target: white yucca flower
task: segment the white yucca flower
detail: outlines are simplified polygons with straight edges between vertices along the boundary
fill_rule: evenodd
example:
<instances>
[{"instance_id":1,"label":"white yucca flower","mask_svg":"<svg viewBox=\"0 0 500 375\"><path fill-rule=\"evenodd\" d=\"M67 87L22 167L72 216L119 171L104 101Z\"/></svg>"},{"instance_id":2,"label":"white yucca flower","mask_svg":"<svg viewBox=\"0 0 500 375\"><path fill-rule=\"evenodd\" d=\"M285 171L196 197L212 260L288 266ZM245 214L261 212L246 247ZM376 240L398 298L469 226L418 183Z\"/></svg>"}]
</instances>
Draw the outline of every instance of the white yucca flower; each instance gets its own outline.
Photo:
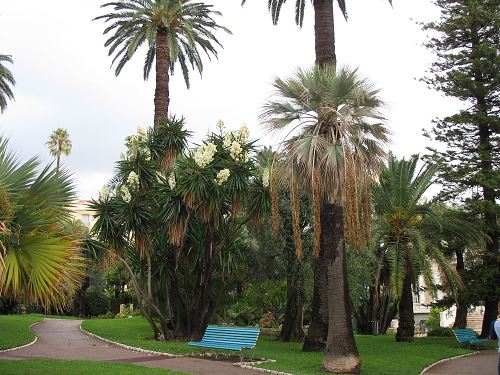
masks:
<instances>
[{"instance_id":1,"label":"white yucca flower","mask_svg":"<svg viewBox=\"0 0 500 375\"><path fill-rule=\"evenodd\" d=\"M440 243L443 248L448 248L449 245L447 241L443 240L441 240Z\"/></svg>"},{"instance_id":2,"label":"white yucca flower","mask_svg":"<svg viewBox=\"0 0 500 375\"><path fill-rule=\"evenodd\" d=\"M128 203L131 201L131 195L129 190L124 184L120 189L121 196L124 201Z\"/></svg>"},{"instance_id":3,"label":"white yucca flower","mask_svg":"<svg viewBox=\"0 0 500 375\"><path fill-rule=\"evenodd\" d=\"M226 149L230 149L228 148L230 147L234 137L233 138L233 134L230 132L229 132L224 135L223 143L223 147Z\"/></svg>"},{"instance_id":4,"label":"white yucca flower","mask_svg":"<svg viewBox=\"0 0 500 375\"><path fill-rule=\"evenodd\" d=\"M231 144L230 149L229 149L231 157L236 160L238 158L241 153L242 149L241 145L237 141L233 141Z\"/></svg>"},{"instance_id":5,"label":"white yucca flower","mask_svg":"<svg viewBox=\"0 0 500 375\"><path fill-rule=\"evenodd\" d=\"M170 188L171 189L173 190L176 186L175 172L171 172L168 179L168 184Z\"/></svg>"},{"instance_id":6,"label":"white yucca flower","mask_svg":"<svg viewBox=\"0 0 500 375\"><path fill-rule=\"evenodd\" d=\"M127 156L125 152L121 152L120 155L120 159L122 160L126 160L127 158Z\"/></svg>"},{"instance_id":7,"label":"white yucca flower","mask_svg":"<svg viewBox=\"0 0 500 375\"><path fill-rule=\"evenodd\" d=\"M131 171L127 178L127 185L134 191L138 190L140 186L140 182L139 177L134 171Z\"/></svg>"},{"instance_id":8,"label":"white yucca flower","mask_svg":"<svg viewBox=\"0 0 500 375\"><path fill-rule=\"evenodd\" d=\"M269 168L264 168L262 178L262 183L264 187L268 187L269 186L270 178L270 172Z\"/></svg>"},{"instance_id":9,"label":"white yucca flower","mask_svg":"<svg viewBox=\"0 0 500 375\"><path fill-rule=\"evenodd\" d=\"M224 129L225 125L223 120L219 119L216 124L217 129L222 133L223 129Z\"/></svg>"},{"instance_id":10,"label":"white yucca flower","mask_svg":"<svg viewBox=\"0 0 500 375\"><path fill-rule=\"evenodd\" d=\"M216 178L216 183L219 185L224 184L222 183L226 182L230 175L230 170L226 168L219 171Z\"/></svg>"},{"instance_id":11,"label":"white yucca flower","mask_svg":"<svg viewBox=\"0 0 500 375\"><path fill-rule=\"evenodd\" d=\"M110 190L108 186L104 185L101 189L99 193L99 198L102 202L103 201L107 200L110 196Z\"/></svg>"},{"instance_id":12,"label":"white yucca flower","mask_svg":"<svg viewBox=\"0 0 500 375\"><path fill-rule=\"evenodd\" d=\"M217 148L215 144L209 142L199 147L195 152L193 157L197 165L203 168L212 162Z\"/></svg>"},{"instance_id":13,"label":"white yucca flower","mask_svg":"<svg viewBox=\"0 0 500 375\"><path fill-rule=\"evenodd\" d=\"M238 131L237 136L237 138L241 141L246 141L248 138L250 134L248 126L245 124L243 124Z\"/></svg>"}]
</instances>

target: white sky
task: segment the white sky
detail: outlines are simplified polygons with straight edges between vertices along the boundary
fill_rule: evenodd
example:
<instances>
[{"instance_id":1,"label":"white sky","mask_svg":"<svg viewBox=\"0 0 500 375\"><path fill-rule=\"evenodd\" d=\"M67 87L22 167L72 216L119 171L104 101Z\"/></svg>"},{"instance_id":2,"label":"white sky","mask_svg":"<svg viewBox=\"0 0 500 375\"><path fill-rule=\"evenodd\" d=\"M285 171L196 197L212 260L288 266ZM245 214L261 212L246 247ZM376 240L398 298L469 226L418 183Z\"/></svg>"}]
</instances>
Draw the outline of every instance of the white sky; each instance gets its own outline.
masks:
<instances>
[{"instance_id":1,"label":"white sky","mask_svg":"<svg viewBox=\"0 0 500 375\"><path fill-rule=\"evenodd\" d=\"M111 176L126 136L135 133L137 126L151 125L153 117L154 71L148 83L142 80L144 53L141 49L117 79L110 67L111 60L104 47L103 22L91 20L104 12L98 7L105 1L89 0L0 0L0 53L12 55L15 63L11 68L17 82L14 91L16 99L0 117L0 134L9 137L11 146L24 158L37 154L46 162L52 161L45 144L51 132L58 127L67 128L73 143L73 151L69 157L63 157L63 164L74 173L79 196L85 198L96 197L99 189ZM171 79L171 113L186 116L188 127L199 137L214 127L217 119L223 119L228 127L236 129L244 122L248 125L254 137L262 137L263 133L257 119L261 106L272 91L270 84L276 76L287 77L298 67L311 65L314 61L313 8L308 4L303 30L299 30L294 23L294 2L290 0L285 6L278 25L272 25L265 0L249 0L242 9L240 0L218 0L213 2L224 15L218 22L232 30L233 34L220 37L225 48L219 52L219 60L206 61L202 80L196 72L191 73L191 90L186 90L181 73ZM393 136L392 149L399 157L425 151L426 141L421 134L422 128L431 126L431 120L454 112L459 104L428 89L419 80L435 57L421 45L426 36L414 22L434 19L440 14L430 0L395 0L393 9L386 0L348 1L349 21L345 22L336 7L336 49L339 63L356 66L382 89L381 95L389 106L386 113ZM261 144L275 143L278 139L263 137Z\"/></svg>"}]
</instances>

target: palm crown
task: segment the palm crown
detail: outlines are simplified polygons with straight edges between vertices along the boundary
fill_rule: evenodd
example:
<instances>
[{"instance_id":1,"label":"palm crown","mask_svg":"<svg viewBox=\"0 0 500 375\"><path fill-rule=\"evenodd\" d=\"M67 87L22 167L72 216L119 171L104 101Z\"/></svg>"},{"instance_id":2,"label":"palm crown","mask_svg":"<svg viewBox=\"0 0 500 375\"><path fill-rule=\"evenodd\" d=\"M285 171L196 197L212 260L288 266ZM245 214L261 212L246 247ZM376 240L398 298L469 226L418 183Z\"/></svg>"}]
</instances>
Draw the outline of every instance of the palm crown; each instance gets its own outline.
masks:
<instances>
[{"instance_id":1,"label":"palm crown","mask_svg":"<svg viewBox=\"0 0 500 375\"><path fill-rule=\"evenodd\" d=\"M14 78L12 74L3 64L3 62L14 63L10 55L4 55L0 54L0 113L6 109L7 105L7 99L14 99L14 95L10 86L14 86L15 82Z\"/></svg>"},{"instance_id":2,"label":"palm crown","mask_svg":"<svg viewBox=\"0 0 500 375\"><path fill-rule=\"evenodd\" d=\"M143 72L144 80L148 79L153 63L156 60L155 124L166 119L168 114L169 96L168 79L169 71L173 73L175 64L179 62L186 85L189 89L189 66L193 69L197 69L201 74L203 70L202 51L209 57L217 57L216 45L222 46L213 32L219 30L230 32L226 28L217 24L213 17L222 15L211 6L190 0L122 0L104 4L102 7L113 8L112 12L95 18L102 19L111 24L105 29L104 34L113 32L104 45L109 48L109 55L114 55L113 64L118 61L114 74L119 75L124 66L132 57L140 46L147 42L147 49Z\"/></svg>"},{"instance_id":3,"label":"palm crown","mask_svg":"<svg viewBox=\"0 0 500 375\"><path fill-rule=\"evenodd\" d=\"M64 155L68 156L71 152L72 148L72 143L69 138L69 134L66 129L58 128L50 135L50 139L46 143L52 156L56 157L57 164L56 169L58 172L60 164L60 156Z\"/></svg>"}]
</instances>

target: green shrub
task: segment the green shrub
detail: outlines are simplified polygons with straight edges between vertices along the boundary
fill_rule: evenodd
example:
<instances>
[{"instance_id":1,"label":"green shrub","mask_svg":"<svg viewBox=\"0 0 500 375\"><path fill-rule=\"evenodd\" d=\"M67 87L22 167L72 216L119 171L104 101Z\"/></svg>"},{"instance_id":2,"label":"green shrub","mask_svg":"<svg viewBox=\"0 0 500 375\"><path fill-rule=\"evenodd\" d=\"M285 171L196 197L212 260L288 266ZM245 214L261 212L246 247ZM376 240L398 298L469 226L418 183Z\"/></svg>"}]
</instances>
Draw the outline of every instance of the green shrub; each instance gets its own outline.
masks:
<instances>
[{"instance_id":1,"label":"green shrub","mask_svg":"<svg viewBox=\"0 0 500 375\"><path fill-rule=\"evenodd\" d=\"M443 327L436 327L434 328L428 332L428 336L443 337L447 337L454 336L452 329Z\"/></svg>"},{"instance_id":2,"label":"green shrub","mask_svg":"<svg viewBox=\"0 0 500 375\"><path fill-rule=\"evenodd\" d=\"M440 312L442 312L446 310L446 308L431 307L428 320L425 323L429 330L432 330L440 327Z\"/></svg>"},{"instance_id":3,"label":"green shrub","mask_svg":"<svg viewBox=\"0 0 500 375\"><path fill-rule=\"evenodd\" d=\"M110 308L110 298L105 294L94 289L89 289L86 293L85 303L86 307L86 311L88 315L93 316L97 316L106 314Z\"/></svg>"}]
</instances>

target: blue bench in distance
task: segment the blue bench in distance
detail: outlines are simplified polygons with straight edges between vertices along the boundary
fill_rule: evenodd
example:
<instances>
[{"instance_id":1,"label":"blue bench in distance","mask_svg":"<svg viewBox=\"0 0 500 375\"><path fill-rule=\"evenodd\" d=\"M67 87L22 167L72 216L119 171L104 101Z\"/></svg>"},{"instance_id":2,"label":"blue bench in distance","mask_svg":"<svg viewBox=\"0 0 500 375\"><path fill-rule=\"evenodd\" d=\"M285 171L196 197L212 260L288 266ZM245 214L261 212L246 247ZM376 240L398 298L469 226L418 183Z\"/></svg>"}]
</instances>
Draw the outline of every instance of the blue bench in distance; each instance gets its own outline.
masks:
<instances>
[{"instance_id":1,"label":"blue bench in distance","mask_svg":"<svg viewBox=\"0 0 500 375\"><path fill-rule=\"evenodd\" d=\"M469 348L473 345L475 345L478 350L479 348L477 344L483 343L489 341L486 339L481 339L476 336L476 334L473 330L469 328L464 328L466 329L453 329L456 338L460 344L466 344Z\"/></svg>"},{"instance_id":2,"label":"blue bench in distance","mask_svg":"<svg viewBox=\"0 0 500 375\"><path fill-rule=\"evenodd\" d=\"M187 344L191 346L240 351L243 349L254 349L260 332L260 328L246 328L232 327L212 326L208 326L202 339L200 342L190 342Z\"/></svg>"}]
</instances>

